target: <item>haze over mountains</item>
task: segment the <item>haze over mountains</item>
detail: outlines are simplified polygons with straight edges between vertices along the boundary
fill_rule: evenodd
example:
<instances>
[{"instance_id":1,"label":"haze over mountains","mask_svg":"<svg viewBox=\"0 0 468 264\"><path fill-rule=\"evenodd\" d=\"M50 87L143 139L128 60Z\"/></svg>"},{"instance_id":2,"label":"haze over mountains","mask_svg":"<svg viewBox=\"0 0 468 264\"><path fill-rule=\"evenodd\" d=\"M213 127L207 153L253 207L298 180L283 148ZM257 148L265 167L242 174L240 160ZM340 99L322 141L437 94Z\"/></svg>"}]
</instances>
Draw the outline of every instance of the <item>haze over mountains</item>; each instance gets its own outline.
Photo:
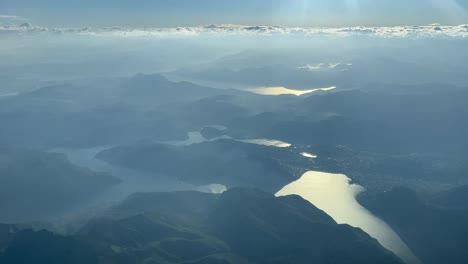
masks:
<instances>
[{"instance_id":1,"label":"haze over mountains","mask_svg":"<svg viewBox=\"0 0 468 264\"><path fill-rule=\"evenodd\" d=\"M235 25L157 29L105 28L76 30L26 25L0 25L0 228L0 263L303 263L467 263L467 232L468 160L465 154L468 144L468 96L466 26L391 27L316 29ZM385 226L407 251L403 253L388 244L388 237L367 233L353 223L366 221L339 221L334 213L346 211L344 202L319 203L295 193L282 197L275 197L278 191L298 180L309 172L323 172L315 185L303 191L311 195L322 186L333 201L339 200L330 175L345 174L345 185L359 184L363 191L349 196L353 203L381 226ZM265 89L275 89L276 93L264 94Z\"/></svg>"}]
</instances>

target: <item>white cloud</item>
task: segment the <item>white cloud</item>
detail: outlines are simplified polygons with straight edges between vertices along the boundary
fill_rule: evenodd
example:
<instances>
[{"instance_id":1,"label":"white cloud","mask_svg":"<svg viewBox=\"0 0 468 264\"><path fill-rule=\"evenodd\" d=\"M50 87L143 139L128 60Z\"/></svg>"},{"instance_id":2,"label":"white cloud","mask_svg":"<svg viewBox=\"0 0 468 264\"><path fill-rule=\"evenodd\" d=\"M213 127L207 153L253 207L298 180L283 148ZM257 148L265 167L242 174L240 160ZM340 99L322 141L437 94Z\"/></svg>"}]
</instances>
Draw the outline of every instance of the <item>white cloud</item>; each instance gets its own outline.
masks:
<instances>
[{"instance_id":1,"label":"white cloud","mask_svg":"<svg viewBox=\"0 0 468 264\"><path fill-rule=\"evenodd\" d=\"M219 34L219 33L233 35L239 34L252 35L299 35L312 36L316 35L327 36L347 37L352 36L368 36L398 38L420 38L439 37L462 38L468 37L468 25L448 26L441 25L413 26L377 27L341 27L331 28L309 27L291 27L269 26L257 26L235 25L230 24L224 25L212 25L193 27L159 28L135 28L119 27L97 28L50 28L32 25L27 22L27 19L15 16L0 16L0 33L4 32L15 33L36 33L41 32L60 33L79 34L102 35L112 35L126 37L159 36L185 36L214 33Z\"/></svg>"},{"instance_id":2,"label":"white cloud","mask_svg":"<svg viewBox=\"0 0 468 264\"><path fill-rule=\"evenodd\" d=\"M319 63L321 64L309 65L310 64L303 66L301 66L296 69L300 70L315 71L317 71L322 70L324 65L323 63Z\"/></svg>"}]
</instances>

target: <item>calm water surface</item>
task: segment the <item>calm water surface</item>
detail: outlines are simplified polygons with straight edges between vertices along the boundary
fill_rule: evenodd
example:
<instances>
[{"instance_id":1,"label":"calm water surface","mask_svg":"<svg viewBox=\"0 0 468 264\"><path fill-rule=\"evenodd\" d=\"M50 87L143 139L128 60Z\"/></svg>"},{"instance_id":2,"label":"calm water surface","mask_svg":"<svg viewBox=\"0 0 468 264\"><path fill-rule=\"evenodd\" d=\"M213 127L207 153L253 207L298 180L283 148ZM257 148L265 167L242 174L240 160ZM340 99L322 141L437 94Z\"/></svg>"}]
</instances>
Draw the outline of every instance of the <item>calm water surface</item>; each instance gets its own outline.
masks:
<instances>
[{"instance_id":1,"label":"calm water surface","mask_svg":"<svg viewBox=\"0 0 468 264\"><path fill-rule=\"evenodd\" d=\"M308 171L300 179L287 185L276 194L276 196L283 196L295 194L300 196L313 204L318 208L324 211L340 224L348 224L352 226L360 228L374 238L377 239L382 246L393 252L407 263L420 263L408 247L392 229L390 226L363 207L357 202L356 197L359 193L365 191L364 187L354 184L350 184L350 180L347 176L340 174L335 174L312 171Z\"/></svg>"},{"instance_id":2,"label":"calm water surface","mask_svg":"<svg viewBox=\"0 0 468 264\"><path fill-rule=\"evenodd\" d=\"M333 87L317 88L306 90L299 90L291 89L284 87L262 87L258 88L248 89L246 90L257 94L266 95L294 95L299 96L319 91L329 91L337 88L335 87L337 86L331 86Z\"/></svg>"}]
</instances>

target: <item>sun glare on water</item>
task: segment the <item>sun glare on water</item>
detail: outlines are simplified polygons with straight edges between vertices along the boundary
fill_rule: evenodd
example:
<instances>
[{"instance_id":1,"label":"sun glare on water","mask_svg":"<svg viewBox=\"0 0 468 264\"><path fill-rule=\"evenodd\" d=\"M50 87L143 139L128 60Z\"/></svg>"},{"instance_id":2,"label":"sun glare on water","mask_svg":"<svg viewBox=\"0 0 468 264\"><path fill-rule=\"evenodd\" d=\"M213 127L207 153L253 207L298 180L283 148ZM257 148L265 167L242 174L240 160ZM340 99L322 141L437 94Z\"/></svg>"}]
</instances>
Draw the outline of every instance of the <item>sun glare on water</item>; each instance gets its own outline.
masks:
<instances>
[{"instance_id":1,"label":"sun glare on water","mask_svg":"<svg viewBox=\"0 0 468 264\"><path fill-rule=\"evenodd\" d=\"M284 87L264 87L249 89L247 89L247 91L262 95L294 95L299 96L319 91L329 91L337 88L335 87L337 86L330 86L332 87L318 88L306 90L297 90L291 89Z\"/></svg>"}]
</instances>

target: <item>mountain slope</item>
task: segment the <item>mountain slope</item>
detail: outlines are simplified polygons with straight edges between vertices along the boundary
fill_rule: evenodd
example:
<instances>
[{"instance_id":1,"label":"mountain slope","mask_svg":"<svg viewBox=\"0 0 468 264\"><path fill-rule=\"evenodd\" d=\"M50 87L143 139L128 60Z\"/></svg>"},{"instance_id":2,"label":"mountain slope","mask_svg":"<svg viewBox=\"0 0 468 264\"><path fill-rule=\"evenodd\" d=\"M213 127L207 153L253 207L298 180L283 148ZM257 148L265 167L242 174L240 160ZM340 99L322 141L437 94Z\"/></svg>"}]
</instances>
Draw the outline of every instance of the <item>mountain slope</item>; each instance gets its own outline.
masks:
<instances>
[{"instance_id":1,"label":"mountain slope","mask_svg":"<svg viewBox=\"0 0 468 264\"><path fill-rule=\"evenodd\" d=\"M388 192L379 194L362 200L365 206L389 224L400 236L412 250L423 262L428 264L445 263L449 263L460 264L468 262L468 254L466 245L468 245L468 210L464 209L453 209L440 206L434 206L428 201L422 198L415 192L407 188L400 187Z\"/></svg>"},{"instance_id":2,"label":"mountain slope","mask_svg":"<svg viewBox=\"0 0 468 264\"><path fill-rule=\"evenodd\" d=\"M397 257L382 247L376 241L360 230L346 225L338 225L326 214L298 196L277 197L256 189L233 188L220 195L188 192L136 194L112 209L106 217L97 219L87 224L76 236L94 245L99 255L110 263L141 263L145 261L149 263L241 263L245 262L268 263L402 263Z\"/></svg>"},{"instance_id":3,"label":"mountain slope","mask_svg":"<svg viewBox=\"0 0 468 264\"><path fill-rule=\"evenodd\" d=\"M15 222L38 220L62 212L70 210L81 203L85 202L106 189L118 183L118 179L110 175L94 172L71 164L64 155L37 151L0 146L0 212L0 221Z\"/></svg>"}]
</instances>

